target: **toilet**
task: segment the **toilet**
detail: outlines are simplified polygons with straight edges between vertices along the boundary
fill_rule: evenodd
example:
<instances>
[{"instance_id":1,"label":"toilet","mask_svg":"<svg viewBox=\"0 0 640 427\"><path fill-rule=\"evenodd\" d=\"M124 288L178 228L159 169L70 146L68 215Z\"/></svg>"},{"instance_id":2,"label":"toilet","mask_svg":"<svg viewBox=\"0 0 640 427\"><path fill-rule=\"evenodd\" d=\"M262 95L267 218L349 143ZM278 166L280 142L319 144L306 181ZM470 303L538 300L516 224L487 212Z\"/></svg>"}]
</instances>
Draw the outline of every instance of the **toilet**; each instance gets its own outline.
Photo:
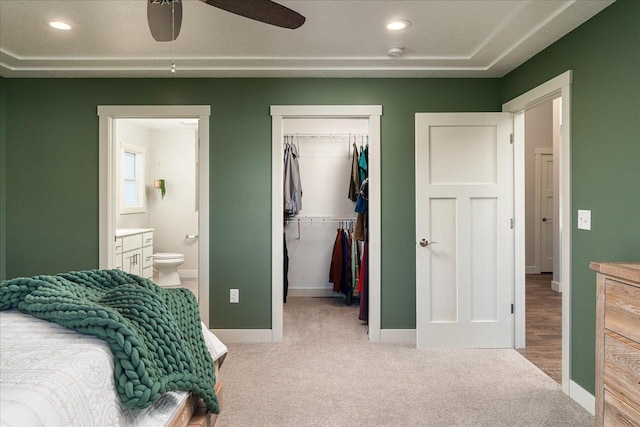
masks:
<instances>
[{"instance_id":1,"label":"toilet","mask_svg":"<svg viewBox=\"0 0 640 427\"><path fill-rule=\"evenodd\" d=\"M184 254L178 253L155 253L153 256L153 265L154 269L158 274L157 284L166 287L172 287L179 286L181 282L177 269L184 261Z\"/></svg>"}]
</instances>

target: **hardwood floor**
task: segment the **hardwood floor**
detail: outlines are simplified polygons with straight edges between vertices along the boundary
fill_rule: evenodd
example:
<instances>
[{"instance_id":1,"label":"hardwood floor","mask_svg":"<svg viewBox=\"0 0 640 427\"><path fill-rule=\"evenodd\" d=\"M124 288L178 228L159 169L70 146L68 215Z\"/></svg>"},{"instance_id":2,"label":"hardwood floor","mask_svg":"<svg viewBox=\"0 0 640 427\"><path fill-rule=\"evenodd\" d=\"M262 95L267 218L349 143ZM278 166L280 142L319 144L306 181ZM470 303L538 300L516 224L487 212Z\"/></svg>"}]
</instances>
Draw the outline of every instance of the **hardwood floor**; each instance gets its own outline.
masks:
<instances>
[{"instance_id":1,"label":"hardwood floor","mask_svg":"<svg viewBox=\"0 0 640 427\"><path fill-rule=\"evenodd\" d=\"M526 348L518 350L522 355L557 382L561 384L562 332L562 294L552 290L550 286L552 278L552 274L526 275Z\"/></svg>"}]
</instances>

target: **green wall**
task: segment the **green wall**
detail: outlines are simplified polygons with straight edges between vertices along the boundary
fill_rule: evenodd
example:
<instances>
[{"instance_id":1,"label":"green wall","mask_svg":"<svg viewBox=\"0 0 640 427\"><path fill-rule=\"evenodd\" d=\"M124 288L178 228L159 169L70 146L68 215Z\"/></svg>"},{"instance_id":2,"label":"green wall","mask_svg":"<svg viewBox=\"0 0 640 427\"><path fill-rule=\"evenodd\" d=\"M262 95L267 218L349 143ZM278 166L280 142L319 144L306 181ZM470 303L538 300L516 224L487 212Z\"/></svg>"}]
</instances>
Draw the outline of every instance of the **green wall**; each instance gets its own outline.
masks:
<instances>
[{"instance_id":1,"label":"green wall","mask_svg":"<svg viewBox=\"0 0 640 427\"><path fill-rule=\"evenodd\" d=\"M271 128L270 105L301 104L371 104L383 106L381 163L382 211L382 328L415 329L414 116L416 112L451 111L499 111L499 80L495 79L7 79L7 140L8 172L7 259L7 276L31 275L98 267L98 105L159 104L211 104L210 138L211 324L217 328L271 328L271 206ZM240 288L243 304L228 304L228 288Z\"/></svg>"},{"instance_id":2,"label":"green wall","mask_svg":"<svg viewBox=\"0 0 640 427\"><path fill-rule=\"evenodd\" d=\"M594 393L595 339L595 273L589 269L589 261L640 261L640 2L619 0L598 15L506 76L502 80L502 102L507 101L567 70L573 70L571 131L572 195L572 257L571 378L589 392ZM578 208L592 210L592 231L576 229Z\"/></svg>"},{"instance_id":3,"label":"green wall","mask_svg":"<svg viewBox=\"0 0 640 427\"><path fill-rule=\"evenodd\" d=\"M5 84L5 79L0 76L0 280L6 279L6 223L5 219L6 215L6 164L5 157L6 135L6 119Z\"/></svg>"}]
</instances>

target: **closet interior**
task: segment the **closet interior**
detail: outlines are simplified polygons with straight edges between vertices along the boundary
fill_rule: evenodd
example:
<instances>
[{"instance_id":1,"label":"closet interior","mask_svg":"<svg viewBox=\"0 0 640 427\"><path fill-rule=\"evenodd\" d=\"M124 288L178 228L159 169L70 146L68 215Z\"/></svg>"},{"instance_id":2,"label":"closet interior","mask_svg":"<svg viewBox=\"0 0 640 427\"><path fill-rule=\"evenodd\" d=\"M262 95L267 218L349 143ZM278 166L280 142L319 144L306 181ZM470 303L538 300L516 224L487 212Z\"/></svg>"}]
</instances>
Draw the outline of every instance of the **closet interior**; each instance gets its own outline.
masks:
<instances>
[{"instance_id":1,"label":"closet interior","mask_svg":"<svg viewBox=\"0 0 640 427\"><path fill-rule=\"evenodd\" d=\"M346 306L360 305L358 318L364 322L368 322L368 272L367 259L368 237L367 187L368 139L369 123L367 119L343 118L292 119L283 120L284 183L284 276L283 291L285 304L288 297L326 297L341 298Z\"/></svg>"}]
</instances>

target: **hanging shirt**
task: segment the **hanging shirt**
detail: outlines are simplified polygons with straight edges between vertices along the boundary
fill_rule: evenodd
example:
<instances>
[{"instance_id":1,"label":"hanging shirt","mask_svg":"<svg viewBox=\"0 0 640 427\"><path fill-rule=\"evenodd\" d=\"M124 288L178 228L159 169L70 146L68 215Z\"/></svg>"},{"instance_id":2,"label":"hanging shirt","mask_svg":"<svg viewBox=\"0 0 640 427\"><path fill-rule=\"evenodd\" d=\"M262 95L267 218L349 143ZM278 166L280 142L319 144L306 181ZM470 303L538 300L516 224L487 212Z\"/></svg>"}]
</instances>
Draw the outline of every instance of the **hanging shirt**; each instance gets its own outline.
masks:
<instances>
[{"instance_id":1,"label":"hanging shirt","mask_svg":"<svg viewBox=\"0 0 640 427\"><path fill-rule=\"evenodd\" d=\"M359 169L360 181L361 183L367 178L368 174L368 161L367 157L368 153L368 148L364 149L360 156L359 161Z\"/></svg>"},{"instance_id":2,"label":"hanging shirt","mask_svg":"<svg viewBox=\"0 0 640 427\"><path fill-rule=\"evenodd\" d=\"M364 241L365 239L365 218L364 214L358 213L357 214L356 223L354 233L354 240L359 241Z\"/></svg>"},{"instance_id":3,"label":"hanging shirt","mask_svg":"<svg viewBox=\"0 0 640 427\"><path fill-rule=\"evenodd\" d=\"M368 178L366 178L361 185L356 204L354 211L361 214L365 214L367 210L368 190Z\"/></svg>"},{"instance_id":4,"label":"hanging shirt","mask_svg":"<svg viewBox=\"0 0 640 427\"><path fill-rule=\"evenodd\" d=\"M343 282L341 287L341 291L344 295L348 295L351 291L352 284L351 283L351 269L350 265L351 255L351 240L350 233L346 230L342 229L343 237L343 259L342 274Z\"/></svg>"}]
</instances>

